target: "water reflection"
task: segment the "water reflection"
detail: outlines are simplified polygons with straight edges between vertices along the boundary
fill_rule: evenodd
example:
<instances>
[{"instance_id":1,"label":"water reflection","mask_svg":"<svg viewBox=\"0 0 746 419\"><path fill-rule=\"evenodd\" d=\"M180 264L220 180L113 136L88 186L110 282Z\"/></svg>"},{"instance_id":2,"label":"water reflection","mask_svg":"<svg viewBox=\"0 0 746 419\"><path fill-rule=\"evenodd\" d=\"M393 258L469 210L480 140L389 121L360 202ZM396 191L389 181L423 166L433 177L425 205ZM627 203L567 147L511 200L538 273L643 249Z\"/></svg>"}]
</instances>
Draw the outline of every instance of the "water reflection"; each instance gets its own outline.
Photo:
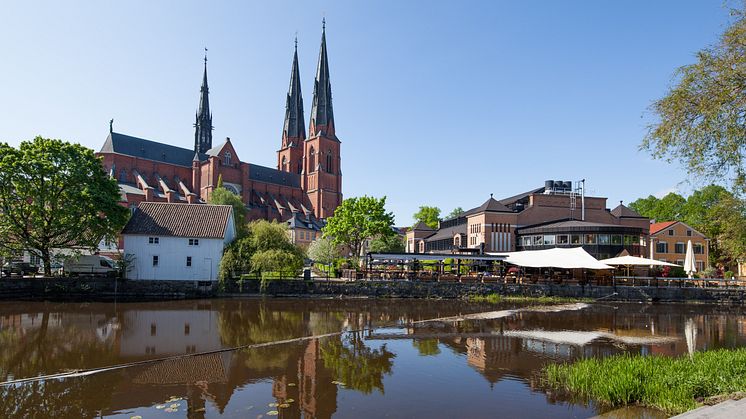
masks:
<instances>
[{"instance_id":1,"label":"water reflection","mask_svg":"<svg viewBox=\"0 0 746 419\"><path fill-rule=\"evenodd\" d=\"M176 355L218 351L210 354L143 365L82 378L0 387L0 417L68 416L131 415L154 416L173 408L180 417L252 417L276 412L281 417L382 416L428 415L489 417L497 401L507 416L513 410L523 416L591 416L604 409L580 405L545 394L536 381L537 373L546 362L564 362L583 357L601 357L624 352L675 355L711 348L743 346L746 341L746 317L736 308L671 305L594 305L584 310L550 313L522 311L505 318L457 322L415 323L411 321L496 310L496 306L455 301L287 300L207 300L160 303L103 304L0 303L0 378L7 380L84 368L93 368ZM344 334L259 348L220 352L224 348L326 334L346 330ZM421 410L409 411L414 403Z\"/></svg>"}]
</instances>

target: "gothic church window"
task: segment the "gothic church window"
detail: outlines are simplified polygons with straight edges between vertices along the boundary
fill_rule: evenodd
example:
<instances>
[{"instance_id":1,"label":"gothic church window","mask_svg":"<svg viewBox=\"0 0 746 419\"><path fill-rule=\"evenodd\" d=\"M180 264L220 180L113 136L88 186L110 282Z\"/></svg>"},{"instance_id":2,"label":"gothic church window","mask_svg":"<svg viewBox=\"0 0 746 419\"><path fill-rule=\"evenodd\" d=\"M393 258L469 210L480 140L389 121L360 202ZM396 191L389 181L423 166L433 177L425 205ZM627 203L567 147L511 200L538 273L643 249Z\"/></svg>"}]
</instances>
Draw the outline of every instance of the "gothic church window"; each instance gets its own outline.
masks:
<instances>
[{"instance_id":1,"label":"gothic church window","mask_svg":"<svg viewBox=\"0 0 746 419\"><path fill-rule=\"evenodd\" d=\"M120 173L119 180L119 181L123 183L127 181L127 173L125 169L122 169Z\"/></svg>"},{"instance_id":2,"label":"gothic church window","mask_svg":"<svg viewBox=\"0 0 746 419\"><path fill-rule=\"evenodd\" d=\"M333 159L332 153L330 149L327 154L327 156L326 161L327 159L326 168L328 173L333 173L332 159Z\"/></svg>"},{"instance_id":3,"label":"gothic church window","mask_svg":"<svg viewBox=\"0 0 746 419\"><path fill-rule=\"evenodd\" d=\"M281 170L284 171L289 171L287 165L287 157L283 155L281 165Z\"/></svg>"},{"instance_id":4,"label":"gothic church window","mask_svg":"<svg viewBox=\"0 0 746 419\"><path fill-rule=\"evenodd\" d=\"M310 170L311 172L315 171L316 166L316 162L315 149L312 147L311 146L309 156L310 154L310 161L309 159L310 165Z\"/></svg>"}]
</instances>

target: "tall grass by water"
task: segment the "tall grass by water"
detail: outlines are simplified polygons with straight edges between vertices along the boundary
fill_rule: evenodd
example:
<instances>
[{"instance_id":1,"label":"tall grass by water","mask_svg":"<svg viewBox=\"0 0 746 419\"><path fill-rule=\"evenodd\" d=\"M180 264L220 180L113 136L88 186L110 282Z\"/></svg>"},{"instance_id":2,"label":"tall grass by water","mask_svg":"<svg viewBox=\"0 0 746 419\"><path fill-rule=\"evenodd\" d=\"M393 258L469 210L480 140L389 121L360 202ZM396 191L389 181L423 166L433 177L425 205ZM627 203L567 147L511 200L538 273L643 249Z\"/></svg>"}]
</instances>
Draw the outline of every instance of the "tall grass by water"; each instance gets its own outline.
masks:
<instances>
[{"instance_id":1,"label":"tall grass by water","mask_svg":"<svg viewBox=\"0 0 746 419\"><path fill-rule=\"evenodd\" d=\"M664 356L621 355L598 359L594 358L581 360L572 364L555 364L546 366L544 372L547 385L551 388L567 391L574 395L614 407L636 404L657 408L671 414L681 413L695 408L706 398L746 391L746 348L732 350L718 350L694 353L693 357L685 356L675 358Z\"/></svg>"},{"instance_id":2,"label":"tall grass by water","mask_svg":"<svg viewBox=\"0 0 746 419\"><path fill-rule=\"evenodd\" d=\"M476 302L501 303L501 302L524 303L547 304L573 303L582 302L592 302L594 299L586 298L563 297L553 296L540 296L536 297L530 296L510 296L493 293L494 294L482 295L474 295L469 297L469 301Z\"/></svg>"}]
</instances>

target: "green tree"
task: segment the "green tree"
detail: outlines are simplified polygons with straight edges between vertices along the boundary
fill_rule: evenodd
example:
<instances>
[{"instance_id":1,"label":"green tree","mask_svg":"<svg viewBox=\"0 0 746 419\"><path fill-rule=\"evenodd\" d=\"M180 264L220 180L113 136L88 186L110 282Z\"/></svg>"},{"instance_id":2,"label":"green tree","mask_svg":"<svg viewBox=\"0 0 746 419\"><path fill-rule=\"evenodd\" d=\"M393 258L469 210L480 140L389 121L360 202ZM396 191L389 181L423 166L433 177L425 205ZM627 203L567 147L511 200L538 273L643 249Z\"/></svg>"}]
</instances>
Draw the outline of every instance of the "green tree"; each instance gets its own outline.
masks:
<instances>
[{"instance_id":1,"label":"green tree","mask_svg":"<svg viewBox=\"0 0 746 419\"><path fill-rule=\"evenodd\" d=\"M677 82L664 97L653 104L652 109L657 119L650 127L641 147L651 152L654 157L671 161L678 160L686 167L690 175L712 180L718 180L731 175L737 190L743 192L746 185L746 170L744 165L746 154L746 50L746 7L734 12L735 20L725 31L717 44L697 53L697 62L677 69Z\"/></svg>"},{"instance_id":2,"label":"green tree","mask_svg":"<svg viewBox=\"0 0 746 419\"><path fill-rule=\"evenodd\" d=\"M311 243L307 251L308 257L314 261L328 266L336 260L340 255L339 247L328 237L323 237Z\"/></svg>"},{"instance_id":3,"label":"green tree","mask_svg":"<svg viewBox=\"0 0 746 419\"><path fill-rule=\"evenodd\" d=\"M681 195L674 193L669 193L660 200L652 195L647 198L641 198L631 203L629 206L643 216L660 221L683 221L686 201Z\"/></svg>"},{"instance_id":4,"label":"green tree","mask_svg":"<svg viewBox=\"0 0 746 419\"><path fill-rule=\"evenodd\" d=\"M106 174L100 160L95 156L93 151L77 144L72 144L59 140L37 137L31 141L23 141L18 149L0 142L0 238L0 246L7 251L15 253L26 250L40 258L43 262L45 275L51 275L52 249L71 248L95 250L102 240L114 240L128 219L129 211L118 203L121 198L117 182Z\"/></svg>"},{"instance_id":5,"label":"green tree","mask_svg":"<svg viewBox=\"0 0 746 419\"><path fill-rule=\"evenodd\" d=\"M247 226L245 220L246 214L247 212L246 207L240 196L223 187L218 187L212 191L209 200L209 204L222 205L230 205L233 207L234 221L238 236L241 237L247 233Z\"/></svg>"},{"instance_id":6,"label":"green tree","mask_svg":"<svg viewBox=\"0 0 746 419\"><path fill-rule=\"evenodd\" d=\"M404 252L405 246L404 240L399 234L390 235L381 237L377 237L370 242L370 246L369 250L372 252L381 253L399 253Z\"/></svg>"},{"instance_id":7,"label":"green tree","mask_svg":"<svg viewBox=\"0 0 746 419\"><path fill-rule=\"evenodd\" d=\"M441 211L438 207L426 206L420 206L419 209L413 216L415 220L415 224L419 222L423 222L431 228L437 229L440 219L440 215Z\"/></svg>"},{"instance_id":8,"label":"green tree","mask_svg":"<svg viewBox=\"0 0 746 419\"><path fill-rule=\"evenodd\" d=\"M465 212L461 206L455 208L443 219L449 219L456 218L460 216Z\"/></svg>"},{"instance_id":9,"label":"green tree","mask_svg":"<svg viewBox=\"0 0 746 419\"><path fill-rule=\"evenodd\" d=\"M335 244L347 247L355 261L359 260L360 252L365 240L375 237L385 237L396 234L392 229L394 218L392 212L386 212L385 205L386 197L378 198L364 196L345 199L335 211L333 216L328 219L326 225L323 229L323 235L332 239Z\"/></svg>"},{"instance_id":10,"label":"green tree","mask_svg":"<svg viewBox=\"0 0 746 419\"><path fill-rule=\"evenodd\" d=\"M251 259L255 251L253 239L250 234L246 233L243 237L240 237L235 240L226 248L220 262L219 271L219 279L223 283L242 274L248 273L252 270Z\"/></svg>"},{"instance_id":11,"label":"green tree","mask_svg":"<svg viewBox=\"0 0 746 419\"><path fill-rule=\"evenodd\" d=\"M298 275L303 266L303 259L299 251L281 249L258 250L251 258L251 265L253 270L262 274L262 279L269 278L275 276L282 278L292 278Z\"/></svg>"}]
</instances>

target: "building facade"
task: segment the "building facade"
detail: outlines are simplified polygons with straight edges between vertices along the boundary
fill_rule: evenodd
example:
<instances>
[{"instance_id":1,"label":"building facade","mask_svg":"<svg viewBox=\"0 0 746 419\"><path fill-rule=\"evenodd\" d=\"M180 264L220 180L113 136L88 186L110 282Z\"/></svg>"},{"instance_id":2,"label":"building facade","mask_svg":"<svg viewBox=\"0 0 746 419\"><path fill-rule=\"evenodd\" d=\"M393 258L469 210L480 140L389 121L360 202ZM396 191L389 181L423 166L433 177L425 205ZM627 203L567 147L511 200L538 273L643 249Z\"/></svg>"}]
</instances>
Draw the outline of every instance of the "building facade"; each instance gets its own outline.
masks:
<instances>
[{"instance_id":1,"label":"building facade","mask_svg":"<svg viewBox=\"0 0 746 419\"><path fill-rule=\"evenodd\" d=\"M127 135L114 131L112 122L109 133L98 155L102 158L105 169L119 182L123 204L133 208L141 202L207 203L220 178L224 187L241 196L248 210L248 220L261 219L285 221L295 218L307 224L318 224L331 215L342 200L341 143L336 134L324 25L322 34L319 58L315 79L308 136L306 132L296 44L291 70L290 84L286 99L286 110L276 168L265 167L241 160L230 138L218 144L213 144L213 116L210 110L206 57L196 116L193 148L189 149Z\"/></svg>"},{"instance_id":2,"label":"building facade","mask_svg":"<svg viewBox=\"0 0 746 419\"><path fill-rule=\"evenodd\" d=\"M703 234L699 232L682 222L674 221L667 222L657 222L650 225L650 258L657 260L676 264L680 266L684 265L688 241L691 240L693 247L696 268L698 272L701 272L709 266L709 239Z\"/></svg>"},{"instance_id":3,"label":"building facade","mask_svg":"<svg viewBox=\"0 0 746 419\"><path fill-rule=\"evenodd\" d=\"M231 205L141 202L122 231L125 257L131 260L131 265L126 274L128 279L151 280L173 280L214 281L218 279L218 271L224 248L237 236Z\"/></svg>"},{"instance_id":4,"label":"building facade","mask_svg":"<svg viewBox=\"0 0 746 419\"><path fill-rule=\"evenodd\" d=\"M525 250L539 250L556 247L582 247L598 259L612 257L625 250L631 254L639 256L646 255L649 230L649 219L641 216L621 203L612 210L607 209L605 197L585 197L572 187L570 182L547 181L543 187L497 201L491 197L480 206L469 210L455 218L441 221L436 231L420 223L414 226L407 234L406 252L417 253L506 252Z\"/></svg>"}]
</instances>

